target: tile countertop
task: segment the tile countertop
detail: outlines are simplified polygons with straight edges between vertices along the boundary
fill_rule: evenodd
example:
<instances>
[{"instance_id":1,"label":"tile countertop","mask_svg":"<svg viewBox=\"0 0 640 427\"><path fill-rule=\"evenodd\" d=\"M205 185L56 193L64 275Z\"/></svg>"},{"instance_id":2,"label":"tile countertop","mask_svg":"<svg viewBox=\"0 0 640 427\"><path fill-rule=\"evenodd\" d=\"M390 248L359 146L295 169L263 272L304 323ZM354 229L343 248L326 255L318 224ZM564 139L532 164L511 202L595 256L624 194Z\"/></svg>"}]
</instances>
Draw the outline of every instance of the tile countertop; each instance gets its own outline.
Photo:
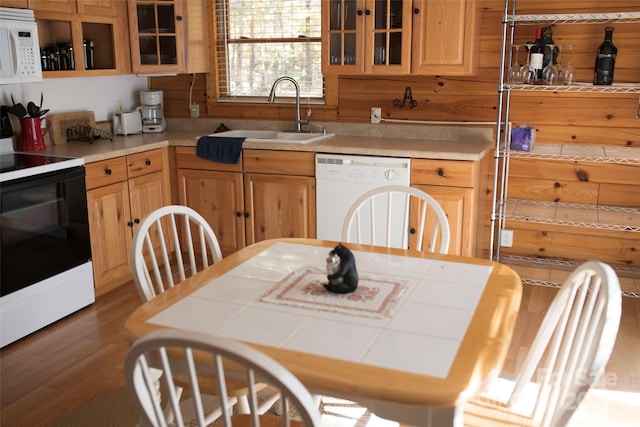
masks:
<instances>
[{"instance_id":1,"label":"tile countertop","mask_svg":"<svg viewBox=\"0 0 640 427\"><path fill-rule=\"evenodd\" d=\"M361 136L342 136L338 135L310 144L245 142L242 148L317 152L341 154L353 154L458 160L480 160L491 148L491 142L480 140L470 141ZM125 136L115 136L112 141L98 141L91 144L79 142L70 142L66 144L47 146L47 153L61 156L82 157L89 163L167 146L196 146L197 137L203 132L182 130L170 130L165 132Z\"/></svg>"}]
</instances>

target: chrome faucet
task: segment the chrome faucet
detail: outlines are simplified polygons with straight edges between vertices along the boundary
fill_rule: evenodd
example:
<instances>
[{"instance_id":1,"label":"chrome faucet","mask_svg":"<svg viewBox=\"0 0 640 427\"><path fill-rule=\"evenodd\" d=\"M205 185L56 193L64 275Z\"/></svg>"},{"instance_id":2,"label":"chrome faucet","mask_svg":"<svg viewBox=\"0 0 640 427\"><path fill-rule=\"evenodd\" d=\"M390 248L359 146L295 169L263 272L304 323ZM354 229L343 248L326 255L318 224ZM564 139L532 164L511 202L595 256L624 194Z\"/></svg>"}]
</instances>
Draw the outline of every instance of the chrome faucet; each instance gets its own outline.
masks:
<instances>
[{"instance_id":1,"label":"chrome faucet","mask_svg":"<svg viewBox=\"0 0 640 427\"><path fill-rule=\"evenodd\" d=\"M295 86L296 96L296 107L295 130L297 132L301 132L301 125L308 125L311 112L309 108L307 108L307 116L305 120L302 120L300 114L300 89L298 84L296 80L291 77L287 76L282 76L277 79L273 84L267 101L272 104L275 101L276 89L279 84L283 81L290 81Z\"/></svg>"}]
</instances>

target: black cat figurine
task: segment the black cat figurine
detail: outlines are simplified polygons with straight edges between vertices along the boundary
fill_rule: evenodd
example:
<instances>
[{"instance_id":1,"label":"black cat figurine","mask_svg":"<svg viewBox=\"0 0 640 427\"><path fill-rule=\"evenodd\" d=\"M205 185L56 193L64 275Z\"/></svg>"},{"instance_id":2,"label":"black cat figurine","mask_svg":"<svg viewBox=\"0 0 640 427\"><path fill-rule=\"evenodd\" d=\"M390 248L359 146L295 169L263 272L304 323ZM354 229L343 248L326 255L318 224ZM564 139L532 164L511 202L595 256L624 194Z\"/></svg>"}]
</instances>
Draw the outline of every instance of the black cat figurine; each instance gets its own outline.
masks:
<instances>
[{"instance_id":1,"label":"black cat figurine","mask_svg":"<svg viewBox=\"0 0 640 427\"><path fill-rule=\"evenodd\" d=\"M327 267L328 273L327 277L330 282L323 286L329 291L334 293L343 294L354 292L358 284L358 274L356 268L355 258L352 252L340 243L329 253L329 258L327 258Z\"/></svg>"}]
</instances>

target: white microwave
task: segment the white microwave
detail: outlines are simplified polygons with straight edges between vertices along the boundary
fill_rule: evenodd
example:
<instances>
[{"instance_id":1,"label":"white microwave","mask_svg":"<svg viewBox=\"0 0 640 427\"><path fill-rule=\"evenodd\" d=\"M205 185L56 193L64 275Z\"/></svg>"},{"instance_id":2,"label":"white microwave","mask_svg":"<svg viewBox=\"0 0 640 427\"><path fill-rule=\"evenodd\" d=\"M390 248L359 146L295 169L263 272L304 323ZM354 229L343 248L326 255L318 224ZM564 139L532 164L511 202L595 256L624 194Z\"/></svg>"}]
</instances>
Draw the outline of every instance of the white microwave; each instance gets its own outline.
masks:
<instances>
[{"instance_id":1,"label":"white microwave","mask_svg":"<svg viewBox=\"0 0 640 427\"><path fill-rule=\"evenodd\" d=\"M6 15L2 14L0 21L0 84L12 84L42 81L42 72L40 60L40 52L37 25L35 21L31 22L20 20L14 20L6 19ZM7 9L2 8L4 13Z\"/></svg>"}]
</instances>

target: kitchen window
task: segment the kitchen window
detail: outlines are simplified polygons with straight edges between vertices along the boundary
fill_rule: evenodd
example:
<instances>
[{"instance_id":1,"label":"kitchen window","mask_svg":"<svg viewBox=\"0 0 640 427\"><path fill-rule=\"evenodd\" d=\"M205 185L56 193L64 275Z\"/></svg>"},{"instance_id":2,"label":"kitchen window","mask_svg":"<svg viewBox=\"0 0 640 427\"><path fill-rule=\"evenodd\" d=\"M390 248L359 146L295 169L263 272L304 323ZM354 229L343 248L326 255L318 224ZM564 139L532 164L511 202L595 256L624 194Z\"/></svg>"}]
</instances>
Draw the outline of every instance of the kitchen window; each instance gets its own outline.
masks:
<instances>
[{"instance_id":1,"label":"kitchen window","mask_svg":"<svg viewBox=\"0 0 640 427\"><path fill-rule=\"evenodd\" d=\"M294 78L300 85L301 97L309 102L322 100L324 95L323 78L321 70L321 0L216 0L216 51L213 67L216 71L218 102L266 100L273 82L279 77L286 75ZM295 89L293 85L282 85L278 92L278 96L295 96Z\"/></svg>"}]
</instances>

